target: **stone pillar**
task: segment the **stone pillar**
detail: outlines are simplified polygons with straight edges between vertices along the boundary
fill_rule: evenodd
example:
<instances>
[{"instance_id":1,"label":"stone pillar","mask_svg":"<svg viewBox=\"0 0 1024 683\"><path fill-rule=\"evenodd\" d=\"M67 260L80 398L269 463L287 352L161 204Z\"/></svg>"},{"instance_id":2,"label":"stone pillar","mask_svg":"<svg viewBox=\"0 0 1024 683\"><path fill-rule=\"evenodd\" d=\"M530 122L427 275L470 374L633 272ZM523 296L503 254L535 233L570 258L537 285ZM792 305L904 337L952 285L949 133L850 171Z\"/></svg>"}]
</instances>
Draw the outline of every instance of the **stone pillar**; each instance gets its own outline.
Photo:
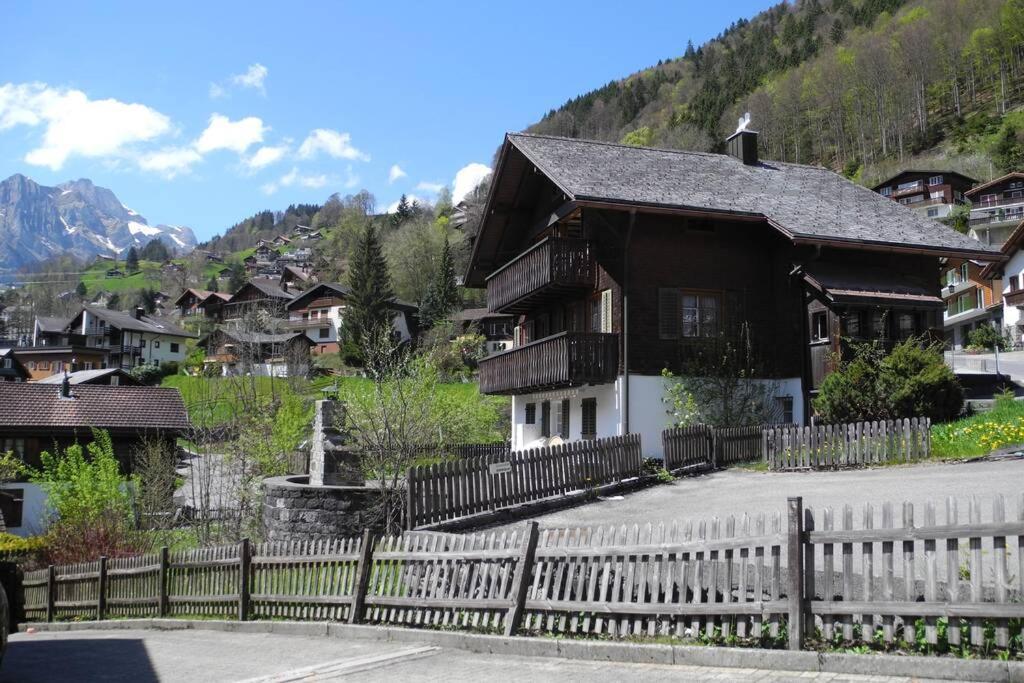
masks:
<instances>
[{"instance_id":1,"label":"stone pillar","mask_svg":"<svg viewBox=\"0 0 1024 683\"><path fill-rule=\"evenodd\" d=\"M351 445L342 428L345 420L345 408L342 402L331 400L317 400L316 405L310 453L310 485L362 486L365 482L361 467L358 449Z\"/></svg>"}]
</instances>

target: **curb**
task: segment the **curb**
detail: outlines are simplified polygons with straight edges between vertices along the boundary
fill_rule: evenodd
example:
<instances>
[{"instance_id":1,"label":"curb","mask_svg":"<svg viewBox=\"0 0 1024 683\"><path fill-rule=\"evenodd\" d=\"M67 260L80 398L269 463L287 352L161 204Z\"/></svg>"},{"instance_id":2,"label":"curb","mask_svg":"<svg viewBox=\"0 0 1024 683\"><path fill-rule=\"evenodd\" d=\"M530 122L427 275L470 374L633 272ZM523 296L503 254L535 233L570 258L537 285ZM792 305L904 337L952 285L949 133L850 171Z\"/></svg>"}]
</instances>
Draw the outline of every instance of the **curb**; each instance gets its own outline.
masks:
<instances>
[{"instance_id":1,"label":"curb","mask_svg":"<svg viewBox=\"0 0 1024 683\"><path fill-rule=\"evenodd\" d=\"M1024 683L1024 662L1008 662L993 660L969 660L946 657L875 655L681 645L647 644L608 641L502 636L326 622L250 621L164 619L124 619L80 622L33 622L20 624L20 632L32 627L40 632L149 629L154 630L198 630L418 643L463 650L475 653L535 657L556 657L577 660L779 670L799 672L878 676L901 676L963 681L988 681Z\"/></svg>"}]
</instances>

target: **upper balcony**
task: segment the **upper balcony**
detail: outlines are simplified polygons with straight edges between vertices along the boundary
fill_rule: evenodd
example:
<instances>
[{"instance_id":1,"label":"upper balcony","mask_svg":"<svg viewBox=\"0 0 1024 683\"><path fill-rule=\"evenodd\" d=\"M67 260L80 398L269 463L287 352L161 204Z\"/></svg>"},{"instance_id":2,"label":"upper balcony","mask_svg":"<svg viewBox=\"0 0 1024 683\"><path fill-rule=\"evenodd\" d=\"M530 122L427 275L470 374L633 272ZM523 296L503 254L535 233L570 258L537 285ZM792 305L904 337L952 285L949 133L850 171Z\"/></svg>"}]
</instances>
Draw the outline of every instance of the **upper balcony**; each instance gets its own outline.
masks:
<instances>
[{"instance_id":1,"label":"upper balcony","mask_svg":"<svg viewBox=\"0 0 1024 683\"><path fill-rule=\"evenodd\" d=\"M565 332L558 334L484 358L479 363L480 391L487 394L517 394L589 384L601 384L615 381L618 371L618 334Z\"/></svg>"},{"instance_id":2,"label":"upper balcony","mask_svg":"<svg viewBox=\"0 0 1024 683\"><path fill-rule=\"evenodd\" d=\"M504 313L524 313L546 300L563 296L567 293L586 291L594 287L595 269L592 243L587 240L557 237L550 237L539 242L487 277L487 298L489 311Z\"/></svg>"}]
</instances>

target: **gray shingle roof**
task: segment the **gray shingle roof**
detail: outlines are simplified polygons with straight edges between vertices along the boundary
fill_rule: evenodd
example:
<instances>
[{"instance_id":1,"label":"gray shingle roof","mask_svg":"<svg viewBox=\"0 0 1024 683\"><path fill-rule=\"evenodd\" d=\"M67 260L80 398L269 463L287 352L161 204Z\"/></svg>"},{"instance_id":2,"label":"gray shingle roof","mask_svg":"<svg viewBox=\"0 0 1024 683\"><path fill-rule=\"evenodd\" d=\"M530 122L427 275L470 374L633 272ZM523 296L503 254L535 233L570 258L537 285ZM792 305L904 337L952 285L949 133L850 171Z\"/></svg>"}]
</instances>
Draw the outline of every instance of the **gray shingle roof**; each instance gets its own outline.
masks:
<instances>
[{"instance_id":1,"label":"gray shingle roof","mask_svg":"<svg viewBox=\"0 0 1024 683\"><path fill-rule=\"evenodd\" d=\"M68 318L50 317L38 316L36 319L40 332L63 332L71 320Z\"/></svg>"},{"instance_id":2,"label":"gray shingle roof","mask_svg":"<svg viewBox=\"0 0 1024 683\"><path fill-rule=\"evenodd\" d=\"M110 325L122 330L131 330L156 334L185 337L194 337L196 336L162 318L143 315L139 320L133 314L117 311L95 306L87 305L82 308L96 317L106 321ZM77 321L77 317L71 322Z\"/></svg>"},{"instance_id":3,"label":"gray shingle roof","mask_svg":"<svg viewBox=\"0 0 1024 683\"><path fill-rule=\"evenodd\" d=\"M995 250L824 168L772 161L749 166L728 155L636 147L574 139L510 133L507 139L572 199L713 211L766 217L771 223L793 237L819 240L863 242L944 251L999 255Z\"/></svg>"},{"instance_id":4,"label":"gray shingle roof","mask_svg":"<svg viewBox=\"0 0 1024 683\"><path fill-rule=\"evenodd\" d=\"M126 377L131 382L130 387L139 384L128 373L118 368L105 368L103 369L83 370L67 373L67 378L70 384L74 385L85 384L109 375L118 375L123 381ZM60 373L56 373L48 377L42 379L36 380L36 383L43 384L59 384L63 382L65 375Z\"/></svg>"}]
</instances>

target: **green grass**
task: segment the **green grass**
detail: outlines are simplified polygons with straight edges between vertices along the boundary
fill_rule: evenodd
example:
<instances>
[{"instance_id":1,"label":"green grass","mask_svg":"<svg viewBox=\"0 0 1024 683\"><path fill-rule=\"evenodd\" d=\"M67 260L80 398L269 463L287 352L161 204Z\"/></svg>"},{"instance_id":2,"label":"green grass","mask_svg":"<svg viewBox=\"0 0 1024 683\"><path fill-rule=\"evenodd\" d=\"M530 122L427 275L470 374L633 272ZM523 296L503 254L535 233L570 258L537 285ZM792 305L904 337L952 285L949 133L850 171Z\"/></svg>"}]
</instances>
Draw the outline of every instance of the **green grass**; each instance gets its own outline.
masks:
<instances>
[{"instance_id":1,"label":"green grass","mask_svg":"<svg viewBox=\"0 0 1024 683\"><path fill-rule=\"evenodd\" d=\"M1016 401L1011 398L997 398L994 407L991 411L932 427L932 455L938 458L965 458L982 456L999 449L1024 444L1024 402Z\"/></svg>"}]
</instances>

